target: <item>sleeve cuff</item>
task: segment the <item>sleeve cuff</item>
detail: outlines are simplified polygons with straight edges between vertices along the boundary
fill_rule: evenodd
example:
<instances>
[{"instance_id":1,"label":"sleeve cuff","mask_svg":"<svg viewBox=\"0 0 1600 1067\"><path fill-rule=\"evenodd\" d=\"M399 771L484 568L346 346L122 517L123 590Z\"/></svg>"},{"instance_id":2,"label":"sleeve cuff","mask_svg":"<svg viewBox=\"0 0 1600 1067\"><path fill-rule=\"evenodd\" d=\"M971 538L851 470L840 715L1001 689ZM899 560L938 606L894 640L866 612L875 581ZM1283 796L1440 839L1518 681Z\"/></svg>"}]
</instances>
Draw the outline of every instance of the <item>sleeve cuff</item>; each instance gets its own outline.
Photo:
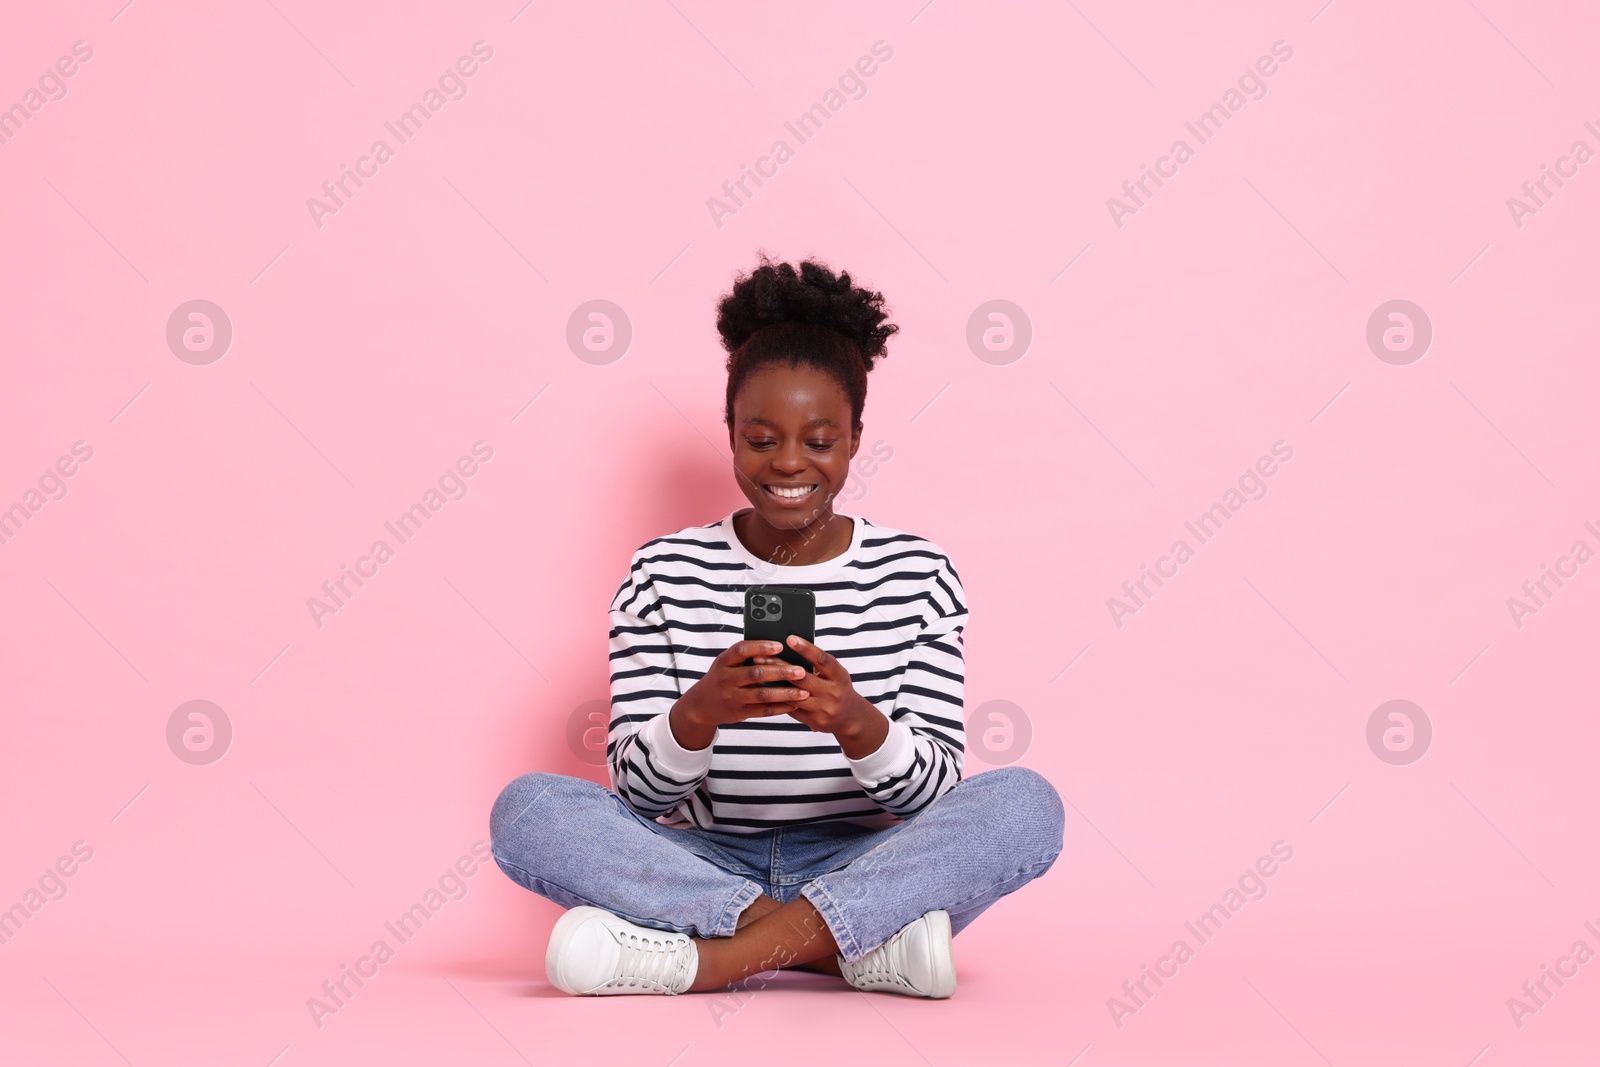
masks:
<instances>
[{"instance_id":1,"label":"sleeve cuff","mask_svg":"<svg viewBox=\"0 0 1600 1067\"><path fill-rule=\"evenodd\" d=\"M646 746L659 770L681 781L695 782L704 777L709 770L714 743L701 750L690 750L683 747L672 734L668 712L657 716L640 728L639 735Z\"/></svg>"},{"instance_id":2,"label":"sleeve cuff","mask_svg":"<svg viewBox=\"0 0 1600 1067\"><path fill-rule=\"evenodd\" d=\"M870 789L888 779L902 774L912 766L915 754L914 737L910 727L903 723L891 720L888 734L880 747L872 753L859 759L847 759L857 783L866 789Z\"/></svg>"}]
</instances>

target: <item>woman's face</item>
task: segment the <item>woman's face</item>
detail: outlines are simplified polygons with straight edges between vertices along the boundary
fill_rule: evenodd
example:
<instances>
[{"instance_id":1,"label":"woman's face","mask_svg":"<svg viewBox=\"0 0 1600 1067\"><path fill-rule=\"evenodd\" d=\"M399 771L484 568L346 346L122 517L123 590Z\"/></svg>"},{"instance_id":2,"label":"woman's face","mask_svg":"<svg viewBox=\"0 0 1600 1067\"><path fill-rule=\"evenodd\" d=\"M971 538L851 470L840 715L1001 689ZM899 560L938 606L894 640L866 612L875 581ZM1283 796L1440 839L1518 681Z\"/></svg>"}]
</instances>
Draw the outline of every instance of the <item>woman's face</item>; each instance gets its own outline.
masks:
<instances>
[{"instance_id":1,"label":"woman's face","mask_svg":"<svg viewBox=\"0 0 1600 1067\"><path fill-rule=\"evenodd\" d=\"M845 485L860 438L860 425L852 426L851 404L844 388L833 376L810 366L767 365L748 376L735 396L730 437L740 487L760 518L777 529L802 529L832 514L832 501Z\"/></svg>"}]
</instances>

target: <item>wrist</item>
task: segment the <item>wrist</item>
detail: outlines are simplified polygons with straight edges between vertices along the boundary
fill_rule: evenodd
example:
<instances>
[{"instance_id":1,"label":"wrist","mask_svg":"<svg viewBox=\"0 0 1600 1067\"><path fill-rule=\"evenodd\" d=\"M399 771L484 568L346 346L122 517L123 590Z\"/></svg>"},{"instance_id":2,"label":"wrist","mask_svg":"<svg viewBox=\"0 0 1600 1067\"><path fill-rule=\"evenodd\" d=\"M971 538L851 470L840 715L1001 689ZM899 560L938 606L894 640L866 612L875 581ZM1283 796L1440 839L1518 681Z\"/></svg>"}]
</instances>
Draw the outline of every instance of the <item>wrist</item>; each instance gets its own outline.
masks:
<instances>
[{"instance_id":1,"label":"wrist","mask_svg":"<svg viewBox=\"0 0 1600 1067\"><path fill-rule=\"evenodd\" d=\"M682 748L693 751L706 749L714 740L717 730L717 724L706 719L698 713L685 695L678 700L669 712L668 721L673 738Z\"/></svg>"},{"instance_id":2,"label":"wrist","mask_svg":"<svg viewBox=\"0 0 1600 1067\"><path fill-rule=\"evenodd\" d=\"M911 730L903 724L888 720L887 732L880 745L870 752L853 755L849 758L853 776L858 783L869 790L889 780L905 774L911 767L916 757L916 744Z\"/></svg>"},{"instance_id":3,"label":"wrist","mask_svg":"<svg viewBox=\"0 0 1600 1067\"><path fill-rule=\"evenodd\" d=\"M834 734L847 758L860 759L876 751L883 743L889 732L889 720L873 705L857 694L847 719Z\"/></svg>"}]
</instances>

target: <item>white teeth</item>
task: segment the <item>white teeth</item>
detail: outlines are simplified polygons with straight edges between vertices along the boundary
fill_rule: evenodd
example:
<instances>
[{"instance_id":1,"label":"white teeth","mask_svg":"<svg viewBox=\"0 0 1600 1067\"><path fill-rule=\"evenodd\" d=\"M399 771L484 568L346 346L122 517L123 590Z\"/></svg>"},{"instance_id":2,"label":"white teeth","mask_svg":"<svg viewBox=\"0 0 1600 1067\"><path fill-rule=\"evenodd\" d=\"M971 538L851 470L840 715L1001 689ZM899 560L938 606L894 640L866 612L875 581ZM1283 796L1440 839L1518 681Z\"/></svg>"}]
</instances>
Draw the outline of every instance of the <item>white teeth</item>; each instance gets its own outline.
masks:
<instances>
[{"instance_id":1,"label":"white teeth","mask_svg":"<svg viewBox=\"0 0 1600 1067\"><path fill-rule=\"evenodd\" d=\"M767 491L779 497L787 499L797 499L805 496L815 490L816 486L790 487L766 486Z\"/></svg>"}]
</instances>

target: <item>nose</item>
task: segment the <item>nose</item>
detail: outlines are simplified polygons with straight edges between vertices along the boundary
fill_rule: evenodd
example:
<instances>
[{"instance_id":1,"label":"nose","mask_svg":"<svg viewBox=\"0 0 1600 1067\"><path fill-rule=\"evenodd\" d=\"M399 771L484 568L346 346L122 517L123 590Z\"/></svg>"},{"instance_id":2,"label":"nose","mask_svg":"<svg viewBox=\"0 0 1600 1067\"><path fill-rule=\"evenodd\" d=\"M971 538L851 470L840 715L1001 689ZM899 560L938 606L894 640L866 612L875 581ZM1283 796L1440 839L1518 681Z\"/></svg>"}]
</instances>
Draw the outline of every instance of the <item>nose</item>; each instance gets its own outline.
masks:
<instances>
[{"instance_id":1,"label":"nose","mask_svg":"<svg viewBox=\"0 0 1600 1067\"><path fill-rule=\"evenodd\" d=\"M780 445L776 450L771 462L773 469L778 472L786 474L796 474L802 472L808 467L809 463L804 453L803 446L798 442Z\"/></svg>"}]
</instances>

